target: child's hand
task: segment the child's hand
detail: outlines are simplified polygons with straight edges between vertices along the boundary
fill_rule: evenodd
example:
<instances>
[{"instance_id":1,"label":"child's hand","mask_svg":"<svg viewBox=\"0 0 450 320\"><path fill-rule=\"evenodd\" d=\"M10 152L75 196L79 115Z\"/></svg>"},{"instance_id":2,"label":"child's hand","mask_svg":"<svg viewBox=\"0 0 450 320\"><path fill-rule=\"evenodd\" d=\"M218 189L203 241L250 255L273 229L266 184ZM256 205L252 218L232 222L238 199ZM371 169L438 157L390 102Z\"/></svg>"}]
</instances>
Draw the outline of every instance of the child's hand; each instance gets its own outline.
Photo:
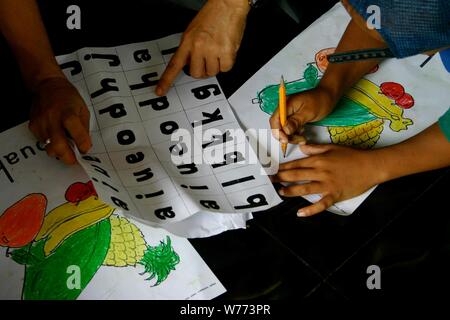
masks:
<instances>
[{"instance_id":1,"label":"child's hand","mask_svg":"<svg viewBox=\"0 0 450 320\"><path fill-rule=\"evenodd\" d=\"M92 145L89 133L89 112L83 100L76 89L67 79L60 77L46 79L39 84L35 90L29 127L36 137L43 143L49 138L51 142L46 146L46 150L49 156L56 157L68 164L76 164L76 158L68 140L68 136L73 139L80 152L85 153L90 149Z\"/></svg>"},{"instance_id":2,"label":"child's hand","mask_svg":"<svg viewBox=\"0 0 450 320\"><path fill-rule=\"evenodd\" d=\"M279 108L271 115L270 122L273 136L282 143L291 143L296 144L303 143L305 140L302 135L304 126L306 123L320 120L330 113L337 101L329 90L319 85L319 86L314 89L300 93L288 96L287 99L287 120L286 125L282 128L280 123Z\"/></svg>"},{"instance_id":3,"label":"child's hand","mask_svg":"<svg viewBox=\"0 0 450 320\"><path fill-rule=\"evenodd\" d=\"M376 165L376 158L370 153L373 151L351 149L352 148L328 144L329 145L304 145L300 146L302 152L310 156L309 157L293 161L280 165L279 172L271 178L273 182L298 182L305 181L305 183L284 187L279 190L280 195L288 197L302 196L312 194L321 194L322 199L316 203L299 210L298 215L304 217L313 215L325 210L335 203L341 201L354 197L361 194L380 182L382 178L378 169L382 167Z\"/></svg>"}]
</instances>

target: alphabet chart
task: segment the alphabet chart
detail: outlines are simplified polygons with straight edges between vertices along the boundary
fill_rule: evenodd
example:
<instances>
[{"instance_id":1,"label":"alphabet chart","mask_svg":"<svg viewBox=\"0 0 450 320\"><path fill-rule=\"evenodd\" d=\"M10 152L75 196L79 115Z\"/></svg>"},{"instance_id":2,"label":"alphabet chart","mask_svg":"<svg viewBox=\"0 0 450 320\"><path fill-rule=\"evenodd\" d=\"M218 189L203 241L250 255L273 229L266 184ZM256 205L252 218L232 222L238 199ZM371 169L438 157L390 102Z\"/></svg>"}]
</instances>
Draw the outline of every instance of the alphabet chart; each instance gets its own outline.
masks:
<instances>
[{"instance_id":1,"label":"alphabet chart","mask_svg":"<svg viewBox=\"0 0 450 320\"><path fill-rule=\"evenodd\" d=\"M84 155L78 154L78 160L93 182L98 193L104 201L123 210L126 214L158 224L180 221L200 211L228 213L242 213L268 209L281 201L258 161L247 140L237 133L240 128L216 78L197 80L181 72L166 96L154 95L154 89L167 64L177 48L181 35L177 34L152 41L107 48L84 48L72 53L56 58L67 78L76 86L91 112L90 129L93 146L89 153ZM195 132L200 126L202 130L215 129L216 135L199 135Z\"/></svg>"}]
</instances>

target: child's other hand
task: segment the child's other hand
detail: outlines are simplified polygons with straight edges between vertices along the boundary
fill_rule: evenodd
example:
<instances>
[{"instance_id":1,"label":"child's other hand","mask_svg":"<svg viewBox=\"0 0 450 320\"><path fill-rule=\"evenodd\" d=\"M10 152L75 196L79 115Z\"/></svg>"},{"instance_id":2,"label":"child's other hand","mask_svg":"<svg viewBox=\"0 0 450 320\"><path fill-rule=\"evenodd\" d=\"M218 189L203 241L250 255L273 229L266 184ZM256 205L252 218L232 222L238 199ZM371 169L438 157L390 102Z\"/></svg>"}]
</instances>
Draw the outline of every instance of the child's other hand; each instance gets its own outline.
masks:
<instances>
[{"instance_id":1,"label":"child's other hand","mask_svg":"<svg viewBox=\"0 0 450 320\"><path fill-rule=\"evenodd\" d=\"M66 79L62 77L57 77L44 80L33 90L34 94L29 127L35 136L43 143L48 139L52 142L46 146L46 150L49 156L60 158L65 164L76 164L76 158L68 139L68 135L73 139L80 152L85 153L90 149L92 145L89 133L89 112L83 100L74 86Z\"/></svg>"},{"instance_id":2,"label":"child's other hand","mask_svg":"<svg viewBox=\"0 0 450 320\"><path fill-rule=\"evenodd\" d=\"M300 145L301 151L310 157L281 164L278 173L272 177L272 182L306 182L303 184L297 184L281 188L279 192L281 196L290 197L302 196L312 194L320 194L323 198L316 203L299 210L298 215L304 217L313 215L325 210L335 203L341 201L354 197L361 194L380 182L380 170L381 166L376 166L376 160L369 150L359 150L341 146L328 144L326 145Z\"/></svg>"},{"instance_id":3,"label":"child's other hand","mask_svg":"<svg viewBox=\"0 0 450 320\"><path fill-rule=\"evenodd\" d=\"M302 136L304 124L320 120L330 113L337 101L329 90L320 86L314 89L300 93L291 95L287 97L287 121L285 126L281 127L279 111L278 107L269 120L273 136L282 143L288 143L296 144L303 143L306 139Z\"/></svg>"}]
</instances>

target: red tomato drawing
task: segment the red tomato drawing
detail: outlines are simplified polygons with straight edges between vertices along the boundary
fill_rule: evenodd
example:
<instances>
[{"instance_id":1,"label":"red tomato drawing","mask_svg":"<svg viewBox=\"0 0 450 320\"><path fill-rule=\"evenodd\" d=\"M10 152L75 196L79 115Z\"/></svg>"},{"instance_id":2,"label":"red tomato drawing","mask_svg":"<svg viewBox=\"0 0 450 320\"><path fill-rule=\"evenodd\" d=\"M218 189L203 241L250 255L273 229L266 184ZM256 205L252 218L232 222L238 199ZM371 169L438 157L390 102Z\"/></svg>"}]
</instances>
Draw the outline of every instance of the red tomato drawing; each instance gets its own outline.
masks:
<instances>
[{"instance_id":1,"label":"red tomato drawing","mask_svg":"<svg viewBox=\"0 0 450 320\"><path fill-rule=\"evenodd\" d=\"M399 106L404 109L408 109L412 107L413 107L415 102L413 97L410 94L406 93L404 95L394 101Z\"/></svg>"},{"instance_id":2,"label":"red tomato drawing","mask_svg":"<svg viewBox=\"0 0 450 320\"><path fill-rule=\"evenodd\" d=\"M0 246L14 248L18 248L26 245L33 241L41 228L44 218L47 204L47 200L44 194L30 194L17 202L7 209L4 212L0 217Z\"/></svg>"},{"instance_id":3,"label":"red tomato drawing","mask_svg":"<svg viewBox=\"0 0 450 320\"><path fill-rule=\"evenodd\" d=\"M328 60L327 56L333 53L334 53L336 48L325 48L327 49L323 49L316 53L315 57L315 61L317 65L317 66L322 73L324 73L328 65Z\"/></svg>"},{"instance_id":4,"label":"red tomato drawing","mask_svg":"<svg viewBox=\"0 0 450 320\"><path fill-rule=\"evenodd\" d=\"M384 95L391 99L396 100L400 98L405 94L405 90L402 85L399 84L395 82L385 82L380 85L380 88Z\"/></svg>"},{"instance_id":5,"label":"red tomato drawing","mask_svg":"<svg viewBox=\"0 0 450 320\"><path fill-rule=\"evenodd\" d=\"M88 183L76 182L69 186L65 194L65 197L68 202L75 203L82 201L92 196L97 194L93 185L92 181L86 182Z\"/></svg>"}]
</instances>

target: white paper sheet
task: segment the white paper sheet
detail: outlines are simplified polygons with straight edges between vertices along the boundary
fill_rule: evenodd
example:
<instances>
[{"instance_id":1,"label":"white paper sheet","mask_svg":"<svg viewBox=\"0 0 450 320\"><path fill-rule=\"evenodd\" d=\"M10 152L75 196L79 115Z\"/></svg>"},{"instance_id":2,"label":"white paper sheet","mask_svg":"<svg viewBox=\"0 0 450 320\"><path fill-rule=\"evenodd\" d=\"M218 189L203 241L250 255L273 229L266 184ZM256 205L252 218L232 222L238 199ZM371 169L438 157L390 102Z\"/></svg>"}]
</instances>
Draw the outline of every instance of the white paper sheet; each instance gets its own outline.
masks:
<instances>
[{"instance_id":1,"label":"white paper sheet","mask_svg":"<svg viewBox=\"0 0 450 320\"><path fill-rule=\"evenodd\" d=\"M355 95L355 91L347 93L348 98L341 109L348 113L339 125L335 119L332 124L310 125L307 129L307 135L314 143L331 143L332 129L336 138L357 144L369 143L375 148L397 143L415 135L434 123L449 108L450 89L450 78L439 58L435 57L424 66L419 67L426 59L427 55L419 55L404 59L391 59L384 61L376 72L369 74L357 85L364 90L372 91L373 97L387 112L381 116L375 112ZM350 19L342 5L338 3L288 44L231 96L229 101L240 123L245 129L254 128L270 128L269 122L270 114L278 102L278 98L271 99L282 74L287 84L287 93L298 92L315 86L323 73L323 54L328 51L324 49L336 47ZM357 197L336 204L328 210L338 214L349 215L360 205L375 188ZM306 156L295 146L291 144L288 148L288 155L284 160L281 156L281 163ZM350 134L357 135L356 124L366 126L367 136L359 142L349 138ZM337 132L346 126L352 131L347 135ZM319 195L312 195L305 198L314 202L319 199ZM360 112L361 118L349 114L352 109ZM277 146L275 150L280 150L278 142L272 138L271 144ZM373 130L367 129L369 123L373 125ZM272 157L274 162L278 155ZM398 94L397 99L391 99Z\"/></svg>"},{"instance_id":2,"label":"white paper sheet","mask_svg":"<svg viewBox=\"0 0 450 320\"><path fill-rule=\"evenodd\" d=\"M0 134L2 153L0 157L0 261L0 299L186 299L211 299L225 292L223 286L189 242L163 229L151 227L129 218L125 219L122 211L105 206L99 207L102 203L89 189L82 189L90 179L79 165L69 167L54 159L48 157L44 150L39 150L37 142L28 129L26 123ZM228 219L227 215L215 214L224 220L214 219L214 213L198 223L213 223L213 231L203 226L198 227L205 233L219 232L226 228L241 227L239 219ZM101 224L106 228L94 238L92 231ZM174 252L161 254L161 241ZM149 269L146 273L142 263L146 264L159 270L154 272ZM113 227L118 220L124 223L120 230ZM79 289L75 277L78 273L81 279ZM17 257L21 252L22 256L20 264ZM75 182L79 188L71 187ZM44 229L50 231L41 235ZM154 278L147 280L153 274Z\"/></svg>"},{"instance_id":3,"label":"white paper sheet","mask_svg":"<svg viewBox=\"0 0 450 320\"><path fill-rule=\"evenodd\" d=\"M204 211L215 213L243 213L242 217L234 214L235 223L232 227L240 227L250 216L248 212L264 210L281 202L268 177L264 175L258 162L252 164L250 159L256 159L247 140L239 141L233 134L229 142L211 143L239 126L216 78L197 80L181 73L165 97L157 97L154 93L156 83L164 70L179 42L181 35L177 34L157 40L108 48L84 48L73 53L57 57L58 62L68 78L77 88L91 111L91 135L94 146L87 155L77 155L80 163L91 179L100 197L107 203L124 210L125 214L154 225L167 225L183 221L195 214ZM204 236L212 233L208 231L206 213L195 219L206 231L191 233L178 227L171 228L184 235ZM247 180L238 180L233 173L244 165ZM217 129L216 137L207 137L204 131L194 137L201 124L202 130ZM218 225L213 227L216 232L229 228ZM188 135L175 137L183 128ZM229 220L217 215L215 221ZM211 153L212 148L222 152ZM183 163L174 163L180 159Z\"/></svg>"}]
</instances>

